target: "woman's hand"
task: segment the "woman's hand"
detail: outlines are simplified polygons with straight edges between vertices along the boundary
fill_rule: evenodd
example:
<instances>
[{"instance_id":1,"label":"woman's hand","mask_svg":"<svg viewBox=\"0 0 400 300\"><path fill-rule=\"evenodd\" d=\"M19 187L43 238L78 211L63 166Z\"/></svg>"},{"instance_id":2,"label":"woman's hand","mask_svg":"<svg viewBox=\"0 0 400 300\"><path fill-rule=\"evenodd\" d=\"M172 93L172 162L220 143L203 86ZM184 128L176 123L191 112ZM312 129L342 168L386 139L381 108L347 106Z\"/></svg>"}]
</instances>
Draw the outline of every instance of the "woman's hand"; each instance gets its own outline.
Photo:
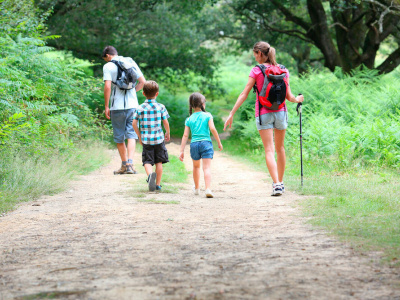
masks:
<instances>
[{"instance_id":1,"label":"woman's hand","mask_svg":"<svg viewBox=\"0 0 400 300\"><path fill-rule=\"evenodd\" d=\"M230 114L229 115L225 123L223 130L225 131L228 126L230 127L228 128L231 128L233 121L233 115L232 113Z\"/></svg>"},{"instance_id":2,"label":"woman's hand","mask_svg":"<svg viewBox=\"0 0 400 300\"><path fill-rule=\"evenodd\" d=\"M301 94L299 94L296 98L296 103L302 103L304 100L304 96Z\"/></svg>"}]
</instances>

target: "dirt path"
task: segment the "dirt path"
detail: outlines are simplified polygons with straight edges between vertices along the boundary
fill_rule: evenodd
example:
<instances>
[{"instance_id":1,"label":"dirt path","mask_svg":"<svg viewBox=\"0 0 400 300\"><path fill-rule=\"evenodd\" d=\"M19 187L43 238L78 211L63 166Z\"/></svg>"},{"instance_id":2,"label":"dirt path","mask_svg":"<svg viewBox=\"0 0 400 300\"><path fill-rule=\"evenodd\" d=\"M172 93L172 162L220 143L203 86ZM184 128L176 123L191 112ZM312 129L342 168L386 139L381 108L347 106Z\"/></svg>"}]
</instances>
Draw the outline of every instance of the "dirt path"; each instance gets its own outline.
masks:
<instances>
[{"instance_id":1,"label":"dirt path","mask_svg":"<svg viewBox=\"0 0 400 300\"><path fill-rule=\"evenodd\" d=\"M379 254L359 256L346 246L307 225L296 204L300 197L288 192L282 197L269 197L270 185L266 183L266 174L254 171L222 154L217 153L213 165L213 181L216 198L212 199L192 195L191 184L185 184L179 194L149 194L148 199L179 200L179 204L159 204L137 201L132 194L132 186L144 182L144 170L138 166L140 175L113 176L112 171L118 164L118 157L109 165L73 183L68 191L54 196L46 196L33 203L22 204L18 209L0 218L0 299L40 299L46 296L63 299L400 299L400 277L395 270L378 265ZM168 144L170 154L177 154L177 144ZM191 169L191 162L188 153L186 165ZM260 187L266 190L263 196Z\"/></svg>"}]
</instances>

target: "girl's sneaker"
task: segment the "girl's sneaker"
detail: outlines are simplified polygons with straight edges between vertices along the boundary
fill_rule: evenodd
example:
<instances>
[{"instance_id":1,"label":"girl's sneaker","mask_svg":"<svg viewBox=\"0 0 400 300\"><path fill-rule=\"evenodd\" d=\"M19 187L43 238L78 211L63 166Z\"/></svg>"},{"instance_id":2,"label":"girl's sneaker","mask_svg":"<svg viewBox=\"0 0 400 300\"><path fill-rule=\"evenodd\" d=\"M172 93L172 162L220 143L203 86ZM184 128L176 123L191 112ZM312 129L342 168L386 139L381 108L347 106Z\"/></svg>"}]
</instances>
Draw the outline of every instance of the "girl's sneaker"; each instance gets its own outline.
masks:
<instances>
[{"instance_id":1,"label":"girl's sneaker","mask_svg":"<svg viewBox=\"0 0 400 300\"><path fill-rule=\"evenodd\" d=\"M213 198L214 196L211 190L210 189L206 189L205 193L207 198Z\"/></svg>"},{"instance_id":2,"label":"girl's sneaker","mask_svg":"<svg viewBox=\"0 0 400 300\"><path fill-rule=\"evenodd\" d=\"M282 189L281 184L277 183L273 183L273 187L271 196L281 196L282 194Z\"/></svg>"},{"instance_id":3,"label":"girl's sneaker","mask_svg":"<svg viewBox=\"0 0 400 300\"><path fill-rule=\"evenodd\" d=\"M196 189L194 185L192 189L194 194L195 195L199 195L200 191L200 189Z\"/></svg>"}]
</instances>

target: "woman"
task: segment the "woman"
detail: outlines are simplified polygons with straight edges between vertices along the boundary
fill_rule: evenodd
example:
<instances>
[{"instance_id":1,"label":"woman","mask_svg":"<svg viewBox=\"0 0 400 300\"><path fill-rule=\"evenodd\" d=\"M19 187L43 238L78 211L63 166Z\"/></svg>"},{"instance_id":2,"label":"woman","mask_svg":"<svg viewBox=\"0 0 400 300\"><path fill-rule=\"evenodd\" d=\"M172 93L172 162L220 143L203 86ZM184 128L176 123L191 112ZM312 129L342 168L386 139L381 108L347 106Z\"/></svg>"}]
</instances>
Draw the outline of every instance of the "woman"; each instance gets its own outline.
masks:
<instances>
[{"instance_id":1,"label":"woman","mask_svg":"<svg viewBox=\"0 0 400 300\"><path fill-rule=\"evenodd\" d=\"M258 89L256 104L256 124L264 146L265 152L266 164L273 182L273 187L272 196L280 196L284 191L283 179L286 162L284 143L285 134L287 126L287 110L286 105L277 110L273 110L267 109L264 105L260 109L258 92L260 92L264 82L264 76L259 67L254 67L250 73L248 82L236 102L225 123L224 130L228 127L231 128L234 115L239 108L247 98L254 85L257 84L257 91ZM253 48L253 54L256 60L259 64L263 64L267 68L274 66L278 66L275 56L275 49L265 42L256 42ZM295 97L292 93L288 84L287 88L286 99L291 102L298 103L303 102L304 99L302 95ZM284 68L288 83L289 77L289 72ZM277 161L275 161L274 150L274 142L277 155Z\"/></svg>"}]
</instances>

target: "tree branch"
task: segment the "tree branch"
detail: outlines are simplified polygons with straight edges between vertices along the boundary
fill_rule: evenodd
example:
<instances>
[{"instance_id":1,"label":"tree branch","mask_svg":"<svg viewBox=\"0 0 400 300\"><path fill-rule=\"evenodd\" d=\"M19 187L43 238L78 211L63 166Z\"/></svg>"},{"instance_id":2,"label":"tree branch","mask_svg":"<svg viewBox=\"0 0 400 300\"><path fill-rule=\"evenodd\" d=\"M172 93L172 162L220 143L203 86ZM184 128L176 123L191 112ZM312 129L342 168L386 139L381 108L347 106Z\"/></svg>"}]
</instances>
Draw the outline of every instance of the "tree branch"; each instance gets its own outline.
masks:
<instances>
[{"instance_id":1,"label":"tree branch","mask_svg":"<svg viewBox=\"0 0 400 300\"><path fill-rule=\"evenodd\" d=\"M294 15L294 14L281 4L280 0L271 0L271 1L285 16L287 20L291 21L296 24L300 26L307 31L309 31L309 29L311 26L311 25L301 18Z\"/></svg>"},{"instance_id":2,"label":"tree branch","mask_svg":"<svg viewBox=\"0 0 400 300\"><path fill-rule=\"evenodd\" d=\"M380 74L383 74L388 73L394 70L400 63L400 48L398 48L398 49L388 56L386 60L379 66L376 68L378 69Z\"/></svg>"}]
</instances>

